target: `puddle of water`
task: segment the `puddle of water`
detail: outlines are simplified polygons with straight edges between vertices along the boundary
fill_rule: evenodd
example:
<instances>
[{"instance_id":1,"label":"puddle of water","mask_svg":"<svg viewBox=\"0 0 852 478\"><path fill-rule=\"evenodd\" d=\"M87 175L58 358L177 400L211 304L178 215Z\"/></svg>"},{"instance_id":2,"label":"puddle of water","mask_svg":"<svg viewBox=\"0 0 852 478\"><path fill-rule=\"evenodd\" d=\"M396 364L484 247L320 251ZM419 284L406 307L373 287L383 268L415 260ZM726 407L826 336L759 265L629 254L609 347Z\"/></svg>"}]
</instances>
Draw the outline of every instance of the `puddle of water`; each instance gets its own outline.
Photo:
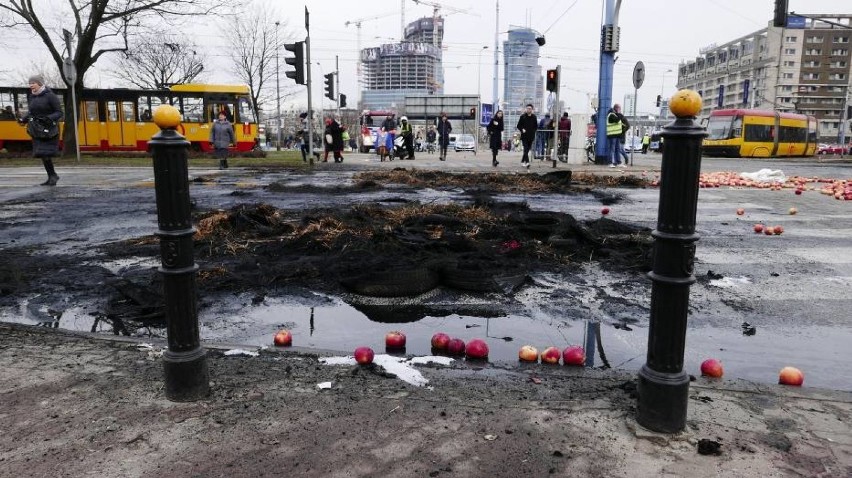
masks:
<instances>
[{"instance_id":1,"label":"puddle of water","mask_svg":"<svg viewBox=\"0 0 852 478\"><path fill-rule=\"evenodd\" d=\"M753 283L750 278L743 276L740 277L724 277L721 279L712 280L708 283L712 286L723 288L731 288L736 287L742 285L748 285Z\"/></svg>"}]
</instances>

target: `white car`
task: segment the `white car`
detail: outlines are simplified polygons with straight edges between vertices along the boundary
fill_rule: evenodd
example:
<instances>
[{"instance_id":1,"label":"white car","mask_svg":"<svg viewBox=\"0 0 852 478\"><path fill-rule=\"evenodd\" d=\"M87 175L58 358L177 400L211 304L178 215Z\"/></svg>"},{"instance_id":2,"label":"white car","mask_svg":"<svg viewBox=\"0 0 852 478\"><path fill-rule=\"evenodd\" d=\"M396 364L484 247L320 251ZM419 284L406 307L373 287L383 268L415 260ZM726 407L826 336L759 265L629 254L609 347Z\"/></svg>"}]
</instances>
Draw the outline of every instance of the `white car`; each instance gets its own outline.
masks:
<instances>
[{"instance_id":1,"label":"white car","mask_svg":"<svg viewBox=\"0 0 852 478\"><path fill-rule=\"evenodd\" d=\"M461 134L457 136L454 146L454 152L465 151L471 151L475 153L476 148L474 136L470 134Z\"/></svg>"}]
</instances>

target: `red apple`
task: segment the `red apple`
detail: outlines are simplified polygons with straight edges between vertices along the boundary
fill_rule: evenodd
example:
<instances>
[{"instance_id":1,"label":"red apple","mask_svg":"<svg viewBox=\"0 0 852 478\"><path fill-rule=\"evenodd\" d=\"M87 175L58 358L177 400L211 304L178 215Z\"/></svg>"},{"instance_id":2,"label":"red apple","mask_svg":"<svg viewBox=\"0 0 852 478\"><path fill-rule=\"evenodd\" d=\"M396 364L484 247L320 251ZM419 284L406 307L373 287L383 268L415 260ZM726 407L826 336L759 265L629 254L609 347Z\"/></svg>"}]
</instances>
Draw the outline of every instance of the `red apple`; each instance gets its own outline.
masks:
<instances>
[{"instance_id":1,"label":"red apple","mask_svg":"<svg viewBox=\"0 0 852 478\"><path fill-rule=\"evenodd\" d=\"M564 365L569 365L580 366L584 365L586 360L585 353L583 348L579 346L569 346L563 351L562 356Z\"/></svg>"},{"instance_id":2,"label":"red apple","mask_svg":"<svg viewBox=\"0 0 852 478\"><path fill-rule=\"evenodd\" d=\"M274 345L279 346L292 346L292 335L290 331L286 329L281 329L275 334L274 339Z\"/></svg>"},{"instance_id":3,"label":"red apple","mask_svg":"<svg viewBox=\"0 0 852 478\"><path fill-rule=\"evenodd\" d=\"M374 352L371 348L367 347L357 347L354 352L354 357L357 363L363 365L372 364L374 357Z\"/></svg>"},{"instance_id":4,"label":"red apple","mask_svg":"<svg viewBox=\"0 0 852 478\"><path fill-rule=\"evenodd\" d=\"M764 233L765 235L769 235L770 236L774 234L774 227L770 226L766 227L765 226Z\"/></svg>"},{"instance_id":5,"label":"red apple","mask_svg":"<svg viewBox=\"0 0 852 478\"><path fill-rule=\"evenodd\" d=\"M489 353L489 349L487 343L480 339L472 339L466 346L465 352L468 358L475 359L487 359Z\"/></svg>"},{"instance_id":6,"label":"red apple","mask_svg":"<svg viewBox=\"0 0 852 478\"><path fill-rule=\"evenodd\" d=\"M803 189L796 189L795 192L796 195L801 195L803 191L801 190Z\"/></svg>"},{"instance_id":7,"label":"red apple","mask_svg":"<svg viewBox=\"0 0 852 478\"><path fill-rule=\"evenodd\" d=\"M463 340L457 338L453 338L448 342L447 347L447 354L455 356L463 355L465 352L465 344Z\"/></svg>"},{"instance_id":8,"label":"red apple","mask_svg":"<svg viewBox=\"0 0 852 478\"><path fill-rule=\"evenodd\" d=\"M788 212L790 215L794 215L798 213L797 209L798 208L793 207L789 208Z\"/></svg>"},{"instance_id":9,"label":"red apple","mask_svg":"<svg viewBox=\"0 0 852 478\"><path fill-rule=\"evenodd\" d=\"M525 362L537 362L538 358L538 350L534 347L530 345L525 345L520 348L519 353L519 360Z\"/></svg>"},{"instance_id":10,"label":"red apple","mask_svg":"<svg viewBox=\"0 0 852 478\"><path fill-rule=\"evenodd\" d=\"M541 362L548 364L558 364L561 355L560 351L557 347L551 346L543 350L541 354Z\"/></svg>"},{"instance_id":11,"label":"red apple","mask_svg":"<svg viewBox=\"0 0 852 478\"><path fill-rule=\"evenodd\" d=\"M391 331L386 334L385 338L386 344L386 348L391 349L400 349L405 348L406 342L406 338L405 334L399 331Z\"/></svg>"},{"instance_id":12,"label":"red apple","mask_svg":"<svg viewBox=\"0 0 852 478\"><path fill-rule=\"evenodd\" d=\"M610 208L606 207L603 207L601 210L601 214L604 215L608 215L610 211Z\"/></svg>"},{"instance_id":13,"label":"red apple","mask_svg":"<svg viewBox=\"0 0 852 478\"><path fill-rule=\"evenodd\" d=\"M800 386L803 384L804 376L802 372L798 369L794 367L785 367L780 371L779 378L779 384L796 386Z\"/></svg>"},{"instance_id":14,"label":"red apple","mask_svg":"<svg viewBox=\"0 0 852 478\"><path fill-rule=\"evenodd\" d=\"M745 211L743 208L739 208L736 210L736 214L739 215L744 215Z\"/></svg>"},{"instance_id":15,"label":"red apple","mask_svg":"<svg viewBox=\"0 0 852 478\"><path fill-rule=\"evenodd\" d=\"M760 233L764 231L764 226L761 224L755 224L753 228L754 232L756 233Z\"/></svg>"},{"instance_id":16,"label":"red apple","mask_svg":"<svg viewBox=\"0 0 852 478\"><path fill-rule=\"evenodd\" d=\"M448 344L450 340L450 336L444 333L439 332L433 335L431 340L431 344L432 348L439 350L446 350Z\"/></svg>"},{"instance_id":17,"label":"red apple","mask_svg":"<svg viewBox=\"0 0 852 478\"><path fill-rule=\"evenodd\" d=\"M722 365L720 361L716 359L707 359L701 363L701 374L708 377L719 378L723 376L723 369Z\"/></svg>"},{"instance_id":18,"label":"red apple","mask_svg":"<svg viewBox=\"0 0 852 478\"><path fill-rule=\"evenodd\" d=\"M782 226L778 225L776 225L775 227L774 225L773 231L775 235L780 235L782 234L784 230Z\"/></svg>"}]
</instances>

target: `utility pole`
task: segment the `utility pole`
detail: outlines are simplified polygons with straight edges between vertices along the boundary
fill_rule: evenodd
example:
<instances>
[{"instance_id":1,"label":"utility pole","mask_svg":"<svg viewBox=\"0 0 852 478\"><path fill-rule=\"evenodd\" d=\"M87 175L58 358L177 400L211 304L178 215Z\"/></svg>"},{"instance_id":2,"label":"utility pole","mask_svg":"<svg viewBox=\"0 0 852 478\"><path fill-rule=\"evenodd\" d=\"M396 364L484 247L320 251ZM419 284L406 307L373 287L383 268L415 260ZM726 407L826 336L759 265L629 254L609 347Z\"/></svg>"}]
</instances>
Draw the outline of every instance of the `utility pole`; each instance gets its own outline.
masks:
<instances>
[{"instance_id":1,"label":"utility pole","mask_svg":"<svg viewBox=\"0 0 852 478\"><path fill-rule=\"evenodd\" d=\"M275 57L276 63L276 95L277 101L276 124L277 133L276 136L276 150L281 151L281 128L282 130L281 120L280 85L279 72L280 71L279 64L279 54L278 31L280 24L279 20L274 23L276 27L275 34L275 43L276 53Z\"/></svg>"},{"instance_id":2,"label":"utility pole","mask_svg":"<svg viewBox=\"0 0 852 478\"><path fill-rule=\"evenodd\" d=\"M559 136L559 108L560 94L561 72L561 65L556 65L556 83L554 92L555 96L553 111L550 117L554 119L553 146L551 153L552 163L552 167L556 169L557 165Z\"/></svg>"},{"instance_id":3,"label":"utility pole","mask_svg":"<svg viewBox=\"0 0 852 478\"><path fill-rule=\"evenodd\" d=\"M336 110L337 116L336 120L340 121L340 98L339 75L339 57L337 54L335 57L335 84L336 102L337 106Z\"/></svg>"},{"instance_id":4,"label":"utility pole","mask_svg":"<svg viewBox=\"0 0 852 478\"><path fill-rule=\"evenodd\" d=\"M495 23L494 46L493 82L492 85L492 110L494 114L499 110L498 83L499 50L499 0L496 0L496 18Z\"/></svg>"},{"instance_id":5,"label":"utility pole","mask_svg":"<svg viewBox=\"0 0 852 478\"><path fill-rule=\"evenodd\" d=\"M612 105L613 74L615 59L615 54L619 49L619 37L618 16L622 0L605 0L605 19L601 29L600 58L599 68L598 103L597 119L596 124L597 129L595 150L596 164L607 164L610 153L606 133L606 116Z\"/></svg>"}]
</instances>

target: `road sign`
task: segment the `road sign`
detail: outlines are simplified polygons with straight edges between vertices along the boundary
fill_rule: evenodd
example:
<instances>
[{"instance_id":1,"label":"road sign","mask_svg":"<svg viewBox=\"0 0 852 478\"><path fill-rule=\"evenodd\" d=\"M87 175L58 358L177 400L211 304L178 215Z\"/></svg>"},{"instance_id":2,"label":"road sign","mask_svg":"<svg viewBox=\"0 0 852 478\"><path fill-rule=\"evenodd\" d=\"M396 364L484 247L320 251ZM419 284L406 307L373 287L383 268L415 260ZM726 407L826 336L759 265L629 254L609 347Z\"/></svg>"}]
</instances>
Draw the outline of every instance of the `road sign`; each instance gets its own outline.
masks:
<instances>
[{"instance_id":1,"label":"road sign","mask_svg":"<svg viewBox=\"0 0 852 478\"><path fill-rule=\"evenodd\" d=\"M645 75L645 69L644 65L642 61L638 61L635 66L633 72L633 84L636 89L640 89L644 81Z\"/></svg>"},{"instance_id":2,"label":"road sign","mask_svg":"<svg viewBox=\"0 0 852 478\"><path fill-rule=\"evenodd\" d=\"M480 126L487 126L492 119L493 113L493 105L486 103L481 103L481 111Z\"/></svg>"},{"instance_id":3,"label":"road sign","mask_svg":"<svg viewBox=\"0 0 852 478\"><path fill-rule=\"evenodd\" d=\"M77 73L76 68L74 64L70 58L63 58L63 74L68 81L72 86L76 81L77 77Z\"/></svg>"}]
</instances>

